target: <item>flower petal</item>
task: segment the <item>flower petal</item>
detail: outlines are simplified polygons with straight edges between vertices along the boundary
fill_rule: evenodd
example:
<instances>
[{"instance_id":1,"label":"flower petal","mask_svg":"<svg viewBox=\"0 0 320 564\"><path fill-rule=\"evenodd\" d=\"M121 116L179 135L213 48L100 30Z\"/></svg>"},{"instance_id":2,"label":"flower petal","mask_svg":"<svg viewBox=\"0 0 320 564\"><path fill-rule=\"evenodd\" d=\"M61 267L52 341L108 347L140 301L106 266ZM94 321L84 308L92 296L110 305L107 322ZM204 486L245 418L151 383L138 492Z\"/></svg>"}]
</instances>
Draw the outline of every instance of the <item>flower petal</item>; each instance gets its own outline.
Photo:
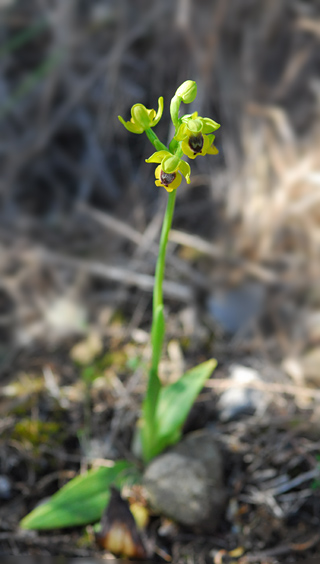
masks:
<instances>
[{"instance_id":1,"label":"flower petal","mask_svg":"<svg viewBox=\"0 0 320 564\"><path fill-rule=\"evenodd\" d=\"M152 124L151 122L150 127L154 127L160 120L162 116L164 105L163 97L159 97L158 102L158 109L157 113L154 118Z\"/></svg>"},{"instance_id":2,"label":"flower petal","mask_svg":"<svg viewBox=\"0 0 320 564\"><path fill-rule=\"evenodd\" d=\"M205 138L207 138L209 141L209 146L212 145L212 144L215 139L215 135L213 134L208 134L210 135L206 135Z\"/></svg>"},{"instance_id":3,"label":"flower petal","mask_svg":"<svg viewBox=\"0 0 320 564\"><path fill-rule=\"evenodd\" d=\"M219 151L214 145L210 145L212 146L208 149L207 154L214 154L214 155L219 153Z\"/></svg>"},{"instance_id":4,"label":"flower petal","mask_svg":"<svg viewBox=\"0 0 320 564\"><path fill-rule=\"evenodd\" d=\"M160 178L161 169L161 165L159 165L155 170L155 176L158 181ZM161 185L161 182L160 183Z\"/></svg>"},{"instance_id":5,"label":"flower petal","mask_svg":"<svg viewBox=\"0 0 320 564\"><path fill-rule=\"evenodd\" d=\"M211 134L212 135L204 135L204 143L202 153L203 155L210 154L218 154L219 151L218 150L213 144L214 138L215 140L215 135Z\"/></svg>"},{"instance_id":6,"label":"flower petal","mask_svg":"<svg viewBox=\"0 0 320 564\"><path fill-rule=\"evenodd\" d=\"M153 120L154 120L156 115L156 111L153 109L147 109L147 110L148 115L150 126Z\"/></svg>"},{"instance_id":7,"label":"flower petal","mask_svg":"<svg viewBox=\"0 0 320 564\"><path fill-rule=\"evenodd\" d=\"M206 155L215 137L214 135L204 135L203 138L204 139L203 146L201 153L202 155Z\"/></svg>"}]
</instances>

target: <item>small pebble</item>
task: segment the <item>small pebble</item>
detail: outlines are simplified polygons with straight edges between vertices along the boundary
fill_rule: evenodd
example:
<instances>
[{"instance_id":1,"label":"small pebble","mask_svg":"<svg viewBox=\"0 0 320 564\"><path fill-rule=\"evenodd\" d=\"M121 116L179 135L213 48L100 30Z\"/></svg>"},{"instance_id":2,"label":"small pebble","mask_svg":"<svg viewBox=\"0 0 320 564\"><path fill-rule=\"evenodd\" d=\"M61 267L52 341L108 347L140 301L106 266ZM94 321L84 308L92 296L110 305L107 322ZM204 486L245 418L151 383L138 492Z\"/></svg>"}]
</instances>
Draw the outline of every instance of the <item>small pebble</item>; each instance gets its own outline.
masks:
<instances>
[{"instance_id":1,"label":"small pebble","mask_svg":"<svg viewBox=\"0 0 320 564\"><path fill-rule=\"evenodd\" d=\"M250 387L250 382L261 382L261 379L257 371L251 368L235 364L230 367L230 378L233 382L233 386L222 393L217 404L220 420L225 422L235 420L244 415L252 415L258 411L262 411L266 406L267 399L264 392Z\"/></svg>"}]
</instances>

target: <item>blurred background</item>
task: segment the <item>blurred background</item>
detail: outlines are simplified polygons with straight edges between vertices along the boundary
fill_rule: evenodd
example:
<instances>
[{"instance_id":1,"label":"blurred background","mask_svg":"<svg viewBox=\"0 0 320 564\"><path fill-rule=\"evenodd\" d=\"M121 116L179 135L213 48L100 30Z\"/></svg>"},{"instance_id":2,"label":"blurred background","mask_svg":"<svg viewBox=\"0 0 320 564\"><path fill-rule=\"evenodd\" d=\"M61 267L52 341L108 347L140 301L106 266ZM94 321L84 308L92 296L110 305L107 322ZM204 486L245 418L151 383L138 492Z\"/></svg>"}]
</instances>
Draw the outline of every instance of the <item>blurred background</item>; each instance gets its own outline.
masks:
<instances>
[{"instance_id":1,"label":"blurred background","mask_svg":"<svg viewBox=\"0 0 320 564\"><path fill-rule=\"evenodd\" d=\"M179 186L174 222L169 244L165 287L168 347L161 370L163 379L214 355L219 361L218 377L225 377L227 368L233 361L256 369L266 382L304 386L320 382L320 6L316 0L0 0L0 348L1 412L5 419L4 429L14 429L16 405L24 404L24 416L45 420L53 409L42 388L66 410L70 435L63 467L75 443L82 415L74 406L78 400L79 364L87 366L104 350L113 354L83 379L105 374L112 390L101 392L106 380L95 388L94 422L111 426L108 445L81 443L87 454L116 457L115 435L126 435L114 414L126 414L128 428L137 417L145 373L126 378L136 367L135 360L148 346L153 276L166 194L154 185L154 166L144 163L154 150L144 135L132 135L118 122L117 115L129 120L131 106L139 102L156 109L158 97L163 94L166 109L155 131L165 144L171 139L169 105L177 87L188 78L198 83L198 97L184 112L196 111L222 124L215 137L219 155L193 160L191 184ZM12 463L17 481L25 474L21 454ZM37 473L28 474L28 487L35 485ZM308 392L294 400L304 408ZM20 518L31 507L23 505L18 512ZM2 461L1 472L7 474L7 461ZM78 453L71 463L77 471ZM84 350L75 347L84 338ZM104 394L108 395L108 414Z\"/></svg>"},{"instance_id":2,"label":"blurred background","mask_svg":"<svg viewBox=\"0 0 320 564\"><path fill-rule=\"evenodd\" d=\"M20 346L48 336L52 329L73 329L84 320L100 323L96 314L102 304L120 305L133 328L150 321L150 293L157 241L166 196L154 186L153 167L144 163L153 150L145 136L129 134L116 119L118 114L129 120L131 105L139 102L156 109L158 96L164 95L165 111L156 133L165 143L170 139L169 102L177 87L187 78L198 81L198 98L186 111L196 111L223 124L216 137L219 156L194 160L192 182L179 190L166 277L179 285L168 288L167 295L179 309L191 303L201 306L214 329L249 339L248 328L257 323L245 348L251 352L256 346L277 361L303 352L320 334L319 241L320 160L319 147L320 62L319 47L319 7L316 1L193 0L168 1L60 0L1 0L0 49L1 275L2 342Z\"/></svg>"}]
</instances>

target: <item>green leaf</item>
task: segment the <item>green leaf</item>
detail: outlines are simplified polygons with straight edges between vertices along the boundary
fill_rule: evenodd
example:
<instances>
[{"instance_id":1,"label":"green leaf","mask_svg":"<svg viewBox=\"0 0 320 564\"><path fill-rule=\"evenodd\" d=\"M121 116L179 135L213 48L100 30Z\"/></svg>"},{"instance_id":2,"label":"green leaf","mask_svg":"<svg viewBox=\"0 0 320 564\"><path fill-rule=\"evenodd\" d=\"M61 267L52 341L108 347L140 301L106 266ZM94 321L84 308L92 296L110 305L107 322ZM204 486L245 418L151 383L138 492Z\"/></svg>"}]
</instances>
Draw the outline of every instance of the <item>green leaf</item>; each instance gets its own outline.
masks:
<instances>
[{"instance_id":1,"label":"green leaf","mask_svg":"<svg viewBox=\"0 0 320 564\"><path fill-rule=\"evenodd\" d=\"M62 488L45 503L37 507L20 522L20 526L24 529L52 529L82 525L95 522L99 520L108 501L110 493L109 490L110 485L114 483L119 486L128 481L137 480L137 471L134 465L126 461L119 461L112 467L100 467L97 469L90 470L86 473L73 479Z\"/></svg>"},{"instance_id":2,"label":"green leaf","mask_svg":"<svg viewBox=\"0 0 320 564\"><path fill-rule=\"evenodd\" d=\"M216 359L212 359L193 368L184 374L179 380L172 384L162 388L160 392L156 414L156 419L157 433L154 442L153 456L158 453L166 447L178 441L181 435L183 425L196 398L203 387L205 382L211 375L217 364Z\"/></svg>"}]
</instances>

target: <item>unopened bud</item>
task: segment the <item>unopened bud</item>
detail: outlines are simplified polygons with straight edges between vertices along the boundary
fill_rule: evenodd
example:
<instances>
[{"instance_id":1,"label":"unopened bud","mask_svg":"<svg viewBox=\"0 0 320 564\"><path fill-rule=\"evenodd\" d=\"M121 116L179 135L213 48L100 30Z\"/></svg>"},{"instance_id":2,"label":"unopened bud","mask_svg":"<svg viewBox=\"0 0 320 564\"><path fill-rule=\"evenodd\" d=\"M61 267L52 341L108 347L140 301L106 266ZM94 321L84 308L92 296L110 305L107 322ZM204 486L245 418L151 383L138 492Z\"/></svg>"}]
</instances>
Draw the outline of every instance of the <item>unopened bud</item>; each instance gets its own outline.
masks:
<instances>
[{"instance_id":1,"label":"unopened bud","mask_svg":"<svg viewBox=\"0 0 320 564\"><path fill-rule=\"evenodd\" d=\"M178 88L176 92L176 96L180 97L184 103L188 104L189 103L193 102L196 97L197 93L197 85L195 81L187 80Z\"/></svg>"}]
</instances>

